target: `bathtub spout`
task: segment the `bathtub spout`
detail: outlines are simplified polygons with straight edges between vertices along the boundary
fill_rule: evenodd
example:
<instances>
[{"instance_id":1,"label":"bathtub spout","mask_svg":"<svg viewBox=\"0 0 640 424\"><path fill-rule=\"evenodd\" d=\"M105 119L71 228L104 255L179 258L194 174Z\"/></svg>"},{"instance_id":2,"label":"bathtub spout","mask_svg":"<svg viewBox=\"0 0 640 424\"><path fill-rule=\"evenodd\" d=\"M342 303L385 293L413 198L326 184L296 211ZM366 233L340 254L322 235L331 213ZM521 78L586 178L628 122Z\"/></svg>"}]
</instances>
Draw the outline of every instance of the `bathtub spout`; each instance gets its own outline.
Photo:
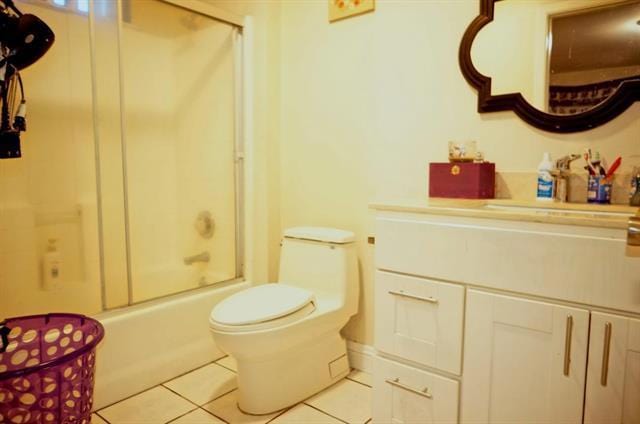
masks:
<instances>
[{"instance_id":1,"label":"bathtub spout","mask_svg":"<svg viewBox=\"0 0 640 424\"><path fill-rule=\"evenodd\" d=\"M190 265L197 262L201 262L208 263L210 260L210 256L209 252L203 252L201 253L196 255L190 256L184 258L184 264L186 265Z\"/></svg>"}]
</instances>

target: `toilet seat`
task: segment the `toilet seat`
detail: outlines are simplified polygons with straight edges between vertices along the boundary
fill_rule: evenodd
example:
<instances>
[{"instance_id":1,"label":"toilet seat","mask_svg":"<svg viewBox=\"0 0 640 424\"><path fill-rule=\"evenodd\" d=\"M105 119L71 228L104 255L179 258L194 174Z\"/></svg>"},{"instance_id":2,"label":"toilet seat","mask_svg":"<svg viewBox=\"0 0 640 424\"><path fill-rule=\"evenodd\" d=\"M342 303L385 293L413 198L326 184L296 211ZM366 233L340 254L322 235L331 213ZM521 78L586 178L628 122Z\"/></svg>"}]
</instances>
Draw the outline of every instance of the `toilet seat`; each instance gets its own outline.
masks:
<instances>
[{"instance_id":1,"label":"toilet seat","mask_svg":"<svg viewBox=\"0 0 640 424\"><path fill-rule=\"evenodd\" d=\"M301 288L279 283L256 286L239 292L222 301L212 310L209 321L212 329L228 332L236 332L251 331L276 327L299 320L312 313L315 309L315 297L312 291Z\"/></svg>"}]
</instances>

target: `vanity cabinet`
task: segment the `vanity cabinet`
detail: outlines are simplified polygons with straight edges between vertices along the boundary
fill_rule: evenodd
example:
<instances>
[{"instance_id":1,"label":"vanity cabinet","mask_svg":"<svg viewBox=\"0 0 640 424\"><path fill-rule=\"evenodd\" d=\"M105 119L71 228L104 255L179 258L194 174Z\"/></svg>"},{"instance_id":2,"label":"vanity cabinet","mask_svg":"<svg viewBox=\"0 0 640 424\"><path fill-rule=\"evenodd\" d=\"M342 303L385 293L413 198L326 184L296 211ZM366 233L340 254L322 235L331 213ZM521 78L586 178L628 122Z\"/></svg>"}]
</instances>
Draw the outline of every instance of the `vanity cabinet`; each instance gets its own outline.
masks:
<instances>
[{"instance_id":1,"label":"vanity cabinet","mask_svg":"<svg viewBox=\"0 0 640 424\"><path fill-rule=\"evenodd\" d=\"M582 418L589 324L589 312L586 310L473 290L467 290L464 373L461 400L461 421L471 423L561 422L578 423Z\"/></svg>"},{"instance_id":2,"label":"vanity cabinet","mask_svg":"<svg viewBox=\"0 0 640 424\"><path fill-rule=\"evenodd\" d=\"M585 408L585 423L595 424L610 423L640 423L640 320L614 315L597 312L593 312L591 316L591 330L589 350L589 359Z\"/></svg>"},{"instance_id":3,"label":"vanity cabinet","mask_svg":"<svg viewBox=\"0 0 640 424\"><path fill-rule=\"evenodd\" d=\"M542 223L538 216L527 222L448 215L446 211L418 213L413 205L410 211L380 210L376 220L375 322L374 423L568 423L613 424L640 423L640 261L625 257L626 231L621 228Z\"/></svg>"}]
</instances>

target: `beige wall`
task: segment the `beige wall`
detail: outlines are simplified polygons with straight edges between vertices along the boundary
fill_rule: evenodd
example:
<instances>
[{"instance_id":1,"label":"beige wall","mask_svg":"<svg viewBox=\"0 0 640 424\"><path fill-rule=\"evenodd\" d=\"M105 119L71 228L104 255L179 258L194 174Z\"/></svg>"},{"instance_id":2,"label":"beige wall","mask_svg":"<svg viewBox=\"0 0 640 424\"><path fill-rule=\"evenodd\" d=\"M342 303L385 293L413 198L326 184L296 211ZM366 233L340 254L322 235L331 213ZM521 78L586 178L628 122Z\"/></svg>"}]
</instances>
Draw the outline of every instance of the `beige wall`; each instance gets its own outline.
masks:
<instances>
[{"instance_id":1,"label":"beige wall","mask_svg":"<svg viewBox=\"0 0 640 424\"><path fill-rule=\"evenodd\" d=\"M56 42L48 53L36 63L21 72L28 102L27 132L22 134L23 158L0 161L0 321L3 317L64 310L91 313L100 311L99 259L97 229L96 188L92 115L92 96L88 20L84 16L56 11L51 8L20 3L19 7L26 13L36 14L52 27L57 36ZM44 288L41 262L49 238L56 239L61 261L59 286Z\"/></svg>"},{"instance_id":2,"label":"beige wall","mask_svg":"<svg viewBox=\"0 0 640 424\"><path fill-rule=\"evenodd\" d=\"M494 19L477 36L473 44L471 54L474 65L482 74L492 77L492 95L520 92L527 101L541 110L546 110L547 88L546 80L548 66L547 62L546 39L548 31L548 17L540 3L529 0L521 1L509 0L495 3Z\"/></svg>"},{"instance_id":3,"label":"beige wall","mask_svg":"<svg viewBox=\"0 0 640 424\"><path fill-rule=\"evenodd\" d=\"M369 344L373 342L372 277L372 248L366 244L366 236L374 231L368 203L375 198L425 198L427 190L427 167L429 162L446 160L447 140L475 139L488 159L496 162L499 171L533 172L546 150L556 157L590 147L601 152L611 160L618 154L623 155L625 167L640 163L640 107L638 103L612 123L591 131L569 135L553 135L530 127L508 112L479 115L476 111L476 92L462 79L457 60L458 45L467 25L477 16L478 2L474 0L408 1L377 1L377 10L373 13L331 24L327 23L327 1L284 1L281 20L281 121L280 154L281 228L303 224L336 226L354 230L357 234L363 273L363 292L360 315L349 325L348 334L354 340Z\"/></svg>"}]
</instances>

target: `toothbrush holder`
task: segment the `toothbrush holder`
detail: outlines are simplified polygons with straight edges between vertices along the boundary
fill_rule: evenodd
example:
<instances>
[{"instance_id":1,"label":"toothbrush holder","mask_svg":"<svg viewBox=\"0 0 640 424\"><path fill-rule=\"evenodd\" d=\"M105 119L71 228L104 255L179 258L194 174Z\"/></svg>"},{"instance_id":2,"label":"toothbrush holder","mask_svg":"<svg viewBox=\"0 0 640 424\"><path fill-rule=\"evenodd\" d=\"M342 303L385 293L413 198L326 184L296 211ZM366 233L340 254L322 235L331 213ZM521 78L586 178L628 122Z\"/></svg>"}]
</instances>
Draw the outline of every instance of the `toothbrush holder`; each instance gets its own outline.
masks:
<instances>
[{"instance_id":1,"label":"toothbrush holder","mask_svg":"<svg viewBox=\"0 0 640 424\"><path fill-rule=\"evenodd\" d=\"M612 182L610 178L608 180L605 176L593 175L589 175L587 191L587 199L588 203L611 204L612 188Z\"/></svg>"}]
</instances>

